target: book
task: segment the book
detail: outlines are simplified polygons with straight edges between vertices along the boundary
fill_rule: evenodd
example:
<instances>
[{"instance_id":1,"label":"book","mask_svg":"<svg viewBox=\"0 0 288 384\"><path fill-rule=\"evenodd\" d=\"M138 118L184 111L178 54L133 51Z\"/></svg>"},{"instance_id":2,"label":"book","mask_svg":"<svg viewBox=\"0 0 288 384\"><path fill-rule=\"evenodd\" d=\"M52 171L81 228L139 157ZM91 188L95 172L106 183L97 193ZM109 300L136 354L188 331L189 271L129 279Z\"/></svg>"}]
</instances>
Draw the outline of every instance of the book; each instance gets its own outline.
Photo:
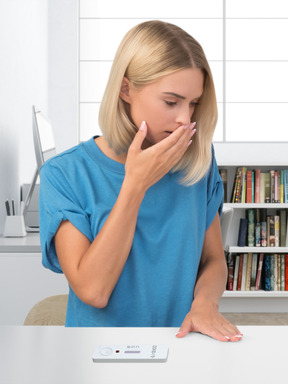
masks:
<instances>
[{"instance_id":1,"label":"book","mask_svg":"<svg viewBox=\"0 0 288 384\"><path fill-rule=\"evenodd\" d=\"M280 203L284 204L284 170L281 170L280 173Z\"/></svg>"},{"instance_id":2,"label":"book","mask_svg":"<svg viewBox=\"0 0 288 384\"><path fill-rule=\"evenodd\" d=\"M276 169L274 174L275 176L274 194L274 202L277 203L281 201L279 200L278 199L278 172Z\"/></svg>"},{"instance_id":3,"label":"book","mask_svg":"<svg viewBox=\"0 0 288 384\"><path fill-rule=\"evenodd\" d=\"M261 245L262 247L266 247L267 245L267 213L266 209L262 209L260 212L260 216L261 230L260 234L261 238Z\"/></svg>"},{"instance_id":4,"label":"book","mask_svg":"<svg viewBox=\"0 0 288 384\"><path fill-rule=\"evenodd\" d=\"M280 290L283 291L285 290L285 254L281 254L280 257Z\"/></svg>"},{"instance_id":5,"label":"book","mask_svg":"<svg viewBox=\"0 0 288 384\"><path fill-rule=\"evenodd\" d=\"M274 170L270 170L270 191L271 203L275 203L275 172Z\"/></svg>"},{"instance_id":6,"label":"book","mask_svg":"<svg viewBox=\"0 0 288 384\"><path fill-rule=\"evenodd\" d=\"M228 253L227 258L228 271L228 275L227 290L233 290L233 266L234 268L233 258L231 253Z\"/></svg>"},{"instance_id":7,"label":"book","mask_svg":"<svg viewBox=\"0 0 288 384\"><path fill-rule=\"evenodd\" d=\"M274 258L274 254L271 254L270 257L270 288L271 286L270 290L273 291L274 289L274 277L275 267Z\"/></svg>"},{"instance_id":8,"label":"book","mask_svg":"<svg viewBox=\"0 0 288 384\"><path fill-rule=\"evenodd\" d=\"M261 172L260 177L260 200L259 202L261 203L265 203L265 178L266 176L264 172Z\"/></svg>"},{"instance_id":9,"label":"book","mask_svg":"<svg viewBox=\"0 0 288 384\"><path fill-rule=\"evenodd\" d=\"M251 282L252 266L252 253L248 253L247 257L247 261L246 276L245 289L246 291L250 291L251 286Z\"/></svg>"},{"instance_id":10,"label":"book","mask_svg":"<svg viewBox=\"0 0 288 384\"><path fill-rule=\"evenodd\" d=\"M243 256L243 265L242 270L241 287L241 291L245 291L246 285L247 269L248 254L246 252Z\"/></svg>"},{"instance_id":11,"label":"book","mask_svg":"<svg viewBox=\"0 0 288 384\"><path fill-rule=\"evenodd\" d=\"M239 270L240 256L238 255L236 255L235 260L234 274L233 281L233 291L236 291L237 289L238 278Z\"/></svg>"},{"instance_id":12,"label":"book","mask_svg":"<svg viewBox=\"0 0 288 384\"><path fill-rule=\"evenodd\" d=\"M248 231L247 236L248 242L247 242L249 247L251 247L255 246L255 210L253 209L249 209L247 210L248 226Z\"/></svg>"},{"instance_id":13,"label":"book","mask_svg":"<svg viewBox=\"0 0 288 384\"><path fill-rule=\"evenodd\" d=\"M247 181L246 198L246 202L249 203L253 203L252 194L252 170L247 170Z\"/></svg>"},{"instance_id":14,"label":"book","mask_svg":"<svg viewBox=\"0 0 288 384\"><path fill-rule=\"evenodd\" d=\"M241 290L242 276L243 268L243 264L244 254L240 254L239 268L238 273L237 290Z\"/></svg>"},{"instance_id":15,"label":"book","mask_svg":"<svg viewBox=\"0 0 288 384\"><path fill-rule=\"evenodd\" d=\"M279 247L280 245L280 217L279 215L275 215L274 218L274 225L275 241L275 247Z\"/></svg>"},{"instance_id":16,"label":"book","mask_svg":"<svg viewBox=\"0 0 288 384\"><path fill-rule=\"evenodd\" d=\"M264 258L264 290L267 291L271 291L271 255L267 254Z\"/></svg>"},{"instance_id":17,"label":"book","mask_svg":"<svg viewBox=\"0 0 288 384\"><path fill-rule=\"evenodd\" d=\"M271 186L270 173L266 172L265 175L265 203L270 203L271 201Z\"/></svg>"},{"instance_id":18,"label":"book","mask_svg":"<svg viewBox=\"0 0 288 384\"><path fill-rule=\"evenodd\" d=\"M288 291L288 254L285 254L285 291Z\"/></svg>"},{"instance_id":19,"label":"book","mask_svg":"<svg viewBox=\"0 0 288 384\"><path fill-rule=\"evenodd\" d=\"M257 208L255 211L255 245L256 247L260 247L261 245L261 231L260 214L260 209Z\"/></svg>"},{"instance_id":20,"label":"book","mask_svg":"<svg viewBox=\"0 0 288 384\"><path fill-rule=\"evenodd\" d=\"M273 247L275 246L275 222L274 215L270 215L269 218L270 235L269 237L270 241L270 245L268 246Z\"/></svg>"},{"instance_id":21,"label":"book","mask_svg":"<svg viewBox=\"0 0 288 384\"><path fill-rule=\"evenodd\" d=\"M251 275L250 290L256 290L256 284L257 270L258 254L254 253L252 256L252 260Z\"/></svg>"},{"instance_id":22,"label":"book","mask_svg":"<svg viewBox=\"0 0 288 384\"><path fill-rule=\"evenodd\" d=\"M235 173L233 188L233 192L231 197L231 201L232 203L236 203L237 202L236 199L237 189L238 191L240 181L241 173L241 168L239 167L237 167Z\"/></svg>"},{"instance_id":23,"label":"book","mask_svg":"<svg viewBox=\"0 0 288 384\"><path fill-rule=\"evenodd\" d=\"M263 263L264 259L264 253L260 253L259 258L257 273L256 278L255 290L259 290L260 289L260 285L262 276Z\"/></svg>"},{"instance_id":24,"label":"book","mask_svg":"<svg viewBox=\"0 0 288 384\"><path fill-rule=\"evenodd\" d=\"M283 178L284 188L283 186L284 190L284 203L288 203L288 170L284 170Z\"/></svg>"},{"instance_id":25,"label":"book","mask_svg":"<svg viewBox=\"0 0 288 384\"><path fill-rule=\"evenodd\" d=\"M246 196L247 174L247 169L246 167L242 167L242 171L241 190L241 195L240 202L242 203L246 203Z\"/></svg>"},{"instance_id":26,"label":"book","mask_svg":"<svg viewBox=\"0 0 288 384\"><path fill-rule=\"evenodd\" d=\"M270 245L270 217L268 214L266 217L266 231L267 247L271 246Z\"/></svg>"},{"instance_id":27,"label":"book","mask_svg":"<svg viewBox=\"0 0 288 384\"><path fill-rule=\"evenodd\" d=\"M260 203L260 179L261 171L260 169L256 169L255 174L255 203Z\"/></svg>"},{"instance_id":28,"label":"book","mask_svg":"<svg viewBox=\"0 0 288 384\"><path fill-rule=\"evenodd\" d=\"M247 242L247 237L248 223L248 219L244 218L240 218L239 229L238 236L238 240L237 245L240 246L246 246Z\"/></svg>"},{"instance_id":29,"label":"book","mask_svg":"<svg viewBox=\"0 0 288 384\"><path fill-rule=\"evenodd\" d=\"M237 169L237 176L235 188L235 200L232 202L236 203L240 203L241 201L241 192L242 174L242 168L240 167L238 168Z\"/></svg>"},{"instance_id":30,"label":"book","mask_svg":"<svg viewBox=\"0 0 288 384\"><path fill-rule=\"evenodd\" d=\"M287 225L287 213L285 209L281 209L283 210L280 210L280 245L281 247L285 247L286 245Z\"/></svg>"}]
</instances>

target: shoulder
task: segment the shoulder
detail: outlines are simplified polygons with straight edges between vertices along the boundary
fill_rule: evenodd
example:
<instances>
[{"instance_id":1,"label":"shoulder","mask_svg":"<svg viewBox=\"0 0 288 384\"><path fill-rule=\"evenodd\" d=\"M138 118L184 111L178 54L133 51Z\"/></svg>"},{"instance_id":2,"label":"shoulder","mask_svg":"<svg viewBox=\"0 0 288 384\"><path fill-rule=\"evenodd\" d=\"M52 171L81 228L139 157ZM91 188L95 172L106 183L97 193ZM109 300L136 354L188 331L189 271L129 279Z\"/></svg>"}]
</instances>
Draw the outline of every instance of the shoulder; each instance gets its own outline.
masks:
<instances>
[{"instance_id":1,"label":"shoulder","mask_svg":"<svg viewBox=\"0 0 288 384\"><path fill-rule=\"evenodd\" d=\"M41 177L45 174L55 173L60 172L66 174L66 175L71 172L75 172L75 168L80 171L82 165L89 163L89 157L87 153L86 148L89 144L90 140L89 141L81 143L52 157L43 164L40 170L40 175Z\"/></svg>"}]
</instances>

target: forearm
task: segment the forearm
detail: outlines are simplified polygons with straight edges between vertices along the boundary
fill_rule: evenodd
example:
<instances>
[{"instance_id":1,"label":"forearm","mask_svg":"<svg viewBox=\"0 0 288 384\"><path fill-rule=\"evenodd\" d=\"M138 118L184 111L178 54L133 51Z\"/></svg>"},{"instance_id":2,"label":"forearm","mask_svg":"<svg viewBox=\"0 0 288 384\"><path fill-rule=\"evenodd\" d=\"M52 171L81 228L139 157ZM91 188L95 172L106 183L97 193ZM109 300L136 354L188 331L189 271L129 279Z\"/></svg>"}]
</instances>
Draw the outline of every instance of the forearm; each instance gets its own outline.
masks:
<instances>
[{"instance_id":1,"label":"forearm","mask_svg":"<svg viewBox=\"0 0 288 384\"><path fill-rule=\"evenodd\" d=\"M94 296L97 301L103 301L103 306L105 306L120 276L128 257L133 241L139 209L144 196L144 193L136 193L134 189L124 181L118 198L113 208L101 230L81 260L79 267L79 274L83 277L82 281L86 281L90 286L88 291L92 292L92 301ZM87 287L83 288L87 293Z\"/></svg>"},{"instance_id":2,"label":"forearm","mask_svg":"<svg viewBox=\"0 0 288 384\"><path fill-rule=\"evenodd\" d=\"M225 259L223 255L223 258L211 259L206 260L203 264L200 265L197 281L195 285L194 294L194 298L192 306L201 304L205 305L209 304L218 306L218 303L225 289L227 280L227 269Z\"/></svg>"}]
</instances>

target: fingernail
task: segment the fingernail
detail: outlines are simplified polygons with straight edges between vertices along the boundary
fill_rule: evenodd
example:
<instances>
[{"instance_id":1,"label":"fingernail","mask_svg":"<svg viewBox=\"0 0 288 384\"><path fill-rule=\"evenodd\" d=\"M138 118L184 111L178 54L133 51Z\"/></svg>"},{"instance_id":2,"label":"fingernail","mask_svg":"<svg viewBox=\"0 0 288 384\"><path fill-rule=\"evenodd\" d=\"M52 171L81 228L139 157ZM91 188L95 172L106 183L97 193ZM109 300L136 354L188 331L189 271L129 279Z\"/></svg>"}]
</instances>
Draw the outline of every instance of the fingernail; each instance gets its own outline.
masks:
<instances>
[{"instance_id":1,"label":"fingernail","mask_svg":"<svg viewBox=\"0 0 288 384\"><path fill-rule=\"evenodd\" d=\"M189 127L191 130L195 127L196 123L197 122L194 122L190 124Z\"/></svg>"},{"instance_id":2,"label":"fingernail","mask_svg":"<svg viewBox=\"0 0 288 384\"><path fill-rule=\"evenodd\" d=\"M193 140L190 140L187 145L188 148L191 144L193 142L191 141Z\"/></svg>"},{"instance_id":3,"label":"fingernail","mask_svg":"<svg viewBox=\"0 0 288 384\"><path fill-rule=\"evenodd\" d=\"M235 335L234 337L238 338L242 338L243 335Z\"/></svg>"},{"instance_id":4,"label":"fingernail","mask_svg":"<svg viewBox=\"0 0 288 384\"><path fill-rule=\"evenodd\" d=\"M191 137L195 134L196 130L196 128L194 129L190 132L190 137Z\"/></svg>"},{"instance_id":5,"label":"fingernail","mask_svg":"<svg viewBox=\"0 0 288 384\"><path fill-rule=\"evenodd\" d=\"M231 339L227 336L223 336L226 338L229 340Z\"/></svg>"},{"instance_id":6,"label":"fingernail","mask_svg":"<svg viewBox=\"0 0 288 384\"><path fill-rule=\"evenodd\" d=\"M139 129L141 131L143 131L145 129L146 123L145 121L142 121L141 125Z\"/></svg>"}]
</instances>

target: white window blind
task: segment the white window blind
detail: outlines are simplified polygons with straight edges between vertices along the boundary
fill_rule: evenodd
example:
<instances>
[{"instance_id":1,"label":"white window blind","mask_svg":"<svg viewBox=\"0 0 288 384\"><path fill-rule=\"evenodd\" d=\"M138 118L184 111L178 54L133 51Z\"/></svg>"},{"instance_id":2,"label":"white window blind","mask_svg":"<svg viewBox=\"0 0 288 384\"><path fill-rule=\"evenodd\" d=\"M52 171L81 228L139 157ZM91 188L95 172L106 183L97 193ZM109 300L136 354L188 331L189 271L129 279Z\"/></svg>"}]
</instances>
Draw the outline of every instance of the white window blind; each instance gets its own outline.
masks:
<instances>
[{"instance_id":1,"label":"white window blind","mask_svg":"<svg viewBox=\"0 0 288 384\"><path fill-rule=\"evenodd\" d=\"M214 142L224 143L243 142L288 142L288 125L287 121L288 109L288 46L287 42L288 30L288 6L286 0L244 0L240 2L232 0L177 0L179 1L149 0L140 3L133 0L112 1L94 0L79 0L79 48L79 117L79 141L88 140L92 135L101 134L98 125L98 111L116 50L125 33L132 27L145 20L159 19L179 25L199 41L205 52L213 74L217 95L219 118L214 137Z\"/></svg>"}]
</instances>

